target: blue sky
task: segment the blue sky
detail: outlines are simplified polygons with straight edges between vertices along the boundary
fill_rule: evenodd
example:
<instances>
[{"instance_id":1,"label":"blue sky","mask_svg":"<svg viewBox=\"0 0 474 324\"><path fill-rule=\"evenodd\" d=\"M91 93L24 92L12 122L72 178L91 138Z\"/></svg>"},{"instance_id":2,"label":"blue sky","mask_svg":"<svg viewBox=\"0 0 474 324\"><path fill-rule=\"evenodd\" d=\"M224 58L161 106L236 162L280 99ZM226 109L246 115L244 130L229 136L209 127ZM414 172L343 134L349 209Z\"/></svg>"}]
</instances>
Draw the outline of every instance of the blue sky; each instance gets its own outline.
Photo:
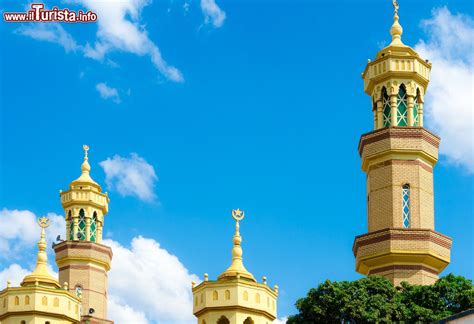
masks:
<instances>
[{"instance_id":1,"label":"blue sky","mask_svg":"<svg viewBox=\"0 0 474 324\"><path fill-rule=\"evenodd\" d=\"M390 1L217 1L210 10L197 1L162 1L138 5L136 17L130 9L124 16L146 39L138 50L123 43L128 35L107 35L107 25L89 24L36 24L24 25L1 23L0 62L0 209L30 211L36 215L63 214L57 193L79 175L83 144L89 144L93 178L109 192L111 200L105 226L106 237L129 249L132 239L140 236L159 242L161 248L176 256L190 274L217 276L229 265L233 223L229 210L239 207L247 213L241 226L245 265L258 278L266 274L270 284L280 285L279 317L295 313L294 302L323 280L357 280L351 247L355 236L366 232L365 175L361 170L357 147L360 135L373 129L370 99L364 92L360 75L367 61L389 42L393 10ZM404 28L403 41L426 52L438 73L429 88L425 109L431 110L424 125L442 136L441 159L435 170L435 229L453 238L451 263L445 271L473 278L474 269L472 89L472 36L474 11L471 1L400 1L400 22ZM98 164L108 159L133 173L110 176L107 189L105 169ZM32 268L29 258L4 254L0 259L0 272L14 262L27 269ZM456 67L471 81L458 86L441 79ZM134 308L151 322L174 321L154 310ZM70 3L47 1L47 7L87 8L87 1ZM2 12L23 10L27 2L3 1ZM161 68L150 57L154 48L158 48L167 67ZM105 54L97 55L98 44L108 47ZM107 5L99 1L99 21ZM182 77L172 77L169 68L175 67ZM6 235L2 238L14 246L16 238ZM445 20L454 23L443 28L436 24ZM144 181L130 185L129 180Z\"/></svg>"}]
</instances>

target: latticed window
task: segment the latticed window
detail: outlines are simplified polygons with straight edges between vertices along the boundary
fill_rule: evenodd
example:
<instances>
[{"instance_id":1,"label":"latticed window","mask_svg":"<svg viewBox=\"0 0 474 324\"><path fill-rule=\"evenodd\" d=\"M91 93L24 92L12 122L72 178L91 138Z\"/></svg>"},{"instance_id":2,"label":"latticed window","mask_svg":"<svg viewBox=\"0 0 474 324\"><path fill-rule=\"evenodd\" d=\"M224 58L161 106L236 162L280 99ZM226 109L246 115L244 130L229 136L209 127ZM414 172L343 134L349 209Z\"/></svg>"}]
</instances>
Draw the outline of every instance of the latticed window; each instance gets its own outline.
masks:
<instances>
[{"instance_id":1,"label":"latticed window","mask_svg":"<svg viewBox=\"0 0 474 324\"><path fill-rule=\"evenodd\" d=\"M410 226L410 185L406 184L402 186L402 216L403 228L409 228Z\"/></svg>"},{"instance_id":2,"label":"latticed window","mask_svg":"<svg viewBox=\"0 0 474 324\"><path fill-rule=\"evenodd\" d=\"M85 240L86 236L86 225L85 214L83 209L81 209L79 213L78 228L78 237L76 237L80 240Z\"/></svg>"},{"instance_id":3,"label":"latticed window","mask_svg":"<svg viewBox=\"0 0 474 324\"><path fill-rule=\"evenodd\" d=\"M383 121L383 126L385 127L389 127L391 123L391 114L390 99L385 88L383 88L382 93L382 97Z\"/></svg>"},{"instance_id":4,"label":"latticed window","mask_svg":"<svg viewBox=\"0 0 474 324\"><path fill-rule=\"evenodd\" d=\"M407 100L406 91L404 85L401 85L397 96L397 125L400 126L407 126L408 124Z\"/></svg>"},{"instance_id":5,"label":"latticed window","mask_svg":"<svg viewBox=\"0 0 474 324\"><path fill-rule=\"evenodd\" d=\"M97 225L97 213L95 212L94 211L90 226L90 239L93 243L94 242L96 241Z\"/></svg>"}]
</instances>

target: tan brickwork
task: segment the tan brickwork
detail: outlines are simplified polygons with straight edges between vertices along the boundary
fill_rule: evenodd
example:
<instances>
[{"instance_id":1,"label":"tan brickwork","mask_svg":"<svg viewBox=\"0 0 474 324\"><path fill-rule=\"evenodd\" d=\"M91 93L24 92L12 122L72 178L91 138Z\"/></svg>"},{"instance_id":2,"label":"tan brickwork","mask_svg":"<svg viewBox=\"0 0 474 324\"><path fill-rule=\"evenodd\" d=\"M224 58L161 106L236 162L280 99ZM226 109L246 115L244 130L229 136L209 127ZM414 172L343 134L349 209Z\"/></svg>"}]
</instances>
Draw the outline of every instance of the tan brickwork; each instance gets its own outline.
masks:
<instances>
[{"instance_id":1,"label":"tan brickwork","mask_svg":"<svg viewBox=\"0 0 474 324\"><path fill-rule=\"evenodd\" d=\"M56 260L59 270L59 278L60 282L68 282L70 291L75 291L76 287L80 287L82 292L82 301L83 315L87 315L90 308L94 309L94 313L89 317L98 323L108 323L107 319L107 308L108 288L107 284L108 280L107 276L107 272L110 268L112 253L110 248L104 245L92 242L84 241L65 241L55 246Z\"/></svg>"}]
</instances>

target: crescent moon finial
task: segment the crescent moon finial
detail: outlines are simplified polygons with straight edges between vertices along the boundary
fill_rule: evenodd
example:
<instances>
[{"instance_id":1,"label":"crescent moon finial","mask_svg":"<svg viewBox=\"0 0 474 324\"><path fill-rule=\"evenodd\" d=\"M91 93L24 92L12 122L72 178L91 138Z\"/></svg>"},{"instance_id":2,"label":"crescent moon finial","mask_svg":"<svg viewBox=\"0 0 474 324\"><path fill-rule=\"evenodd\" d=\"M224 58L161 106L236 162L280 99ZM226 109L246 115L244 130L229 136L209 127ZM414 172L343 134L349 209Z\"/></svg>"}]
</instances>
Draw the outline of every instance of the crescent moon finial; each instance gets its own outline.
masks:
<instances>
[{"instance_id":1,"label":"crescent moon finial","mask_svg":"<svg viewBox=\"0 0 474 324\"><path fill-rule=\"evenodd\" d=\"M244 219L244 211L243 211L238 208L239 209L232 210L232 217L238 222Z\"/></svg>"}]
</instances>

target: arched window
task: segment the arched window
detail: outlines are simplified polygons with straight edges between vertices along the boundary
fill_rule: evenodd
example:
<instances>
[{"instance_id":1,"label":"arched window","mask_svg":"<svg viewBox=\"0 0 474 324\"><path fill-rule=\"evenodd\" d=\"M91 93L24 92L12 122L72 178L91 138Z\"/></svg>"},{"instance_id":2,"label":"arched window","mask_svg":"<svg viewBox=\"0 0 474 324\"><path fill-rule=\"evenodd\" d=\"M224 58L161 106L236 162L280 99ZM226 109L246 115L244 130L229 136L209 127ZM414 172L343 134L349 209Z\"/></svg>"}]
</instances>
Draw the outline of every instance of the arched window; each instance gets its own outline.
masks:
<instances>
[{"instance_id":1,"label":"arched window","mask_svg":"<svg viewBox=\"0 0 474 324\"><path fill-rule=\"evenodd\" d=\"M14 301L14 305L18 306L19 304L19 297L17 296L15 296Z\"/></svg>"},{"instance_id":2,"label":"arched window","mask_svg":"<svg viewBox=\"0 0 474 324\"><path fill-rule=\"evenodd\" d=\"M75 290L76 296L81 297L82 297L82 287L80 285L76 285Z\"/></svg>"},{"instance_id":3,"label":"arched window","mask_svg":"<svg viewBox=\"0 0 474 324\"><path fill-rule=\"evenodd\" d=\"M397 97L397 125L400 126L407 126L408 124L407 100L406 89L404 85L403 84L399 87L399 91Z\"/></svg>"},{"instance_id":4,"label":"arched window","mask_svg":"<svg viewBox=\"0 0 474 324\"><path fill-rule=\"evenodd\" d=\"M97 213L95 212L94 211L93 216L91 221L90 230L90 239L93 243L94 242L96 241L97 223Z\"/></svg>"},{"instance_id":5,"label":"arched window","mask_svg":"<svg viewBox=\"0 0 474 324\"><path fill-rule=\"evenodd\" d=\"M255 299L256 303L260 303L260 294L258 293L255 295Z\"/></svg>"},{"instance_id":6,"label":"arched window","mask_svg":"<svg viewBox=\"0 0 474 324\"><path fill-rule=\"evenodd\" d=\"M244 321L243 324L254 324L254 322L252 318L251 317L247 317Z\"/></svg>"},{"instance_id":7,"label":"arched window","mask_svg":"<svg viewBox=\"0 0 474 324\"><path fill-rule=\"evenodd\" d=\"M30 299L28 295L26 296L25 297L25 305L29 305L30 303Z\"/></svg>"},{"instance_id":8,"label":"arched window","mask_svg":"<svg viewBox=\"0 0 474 324\"><path fill-rule=\"evenodd\" d=\"M409 184L406 184L402 186L402 220L403 228L410 228L410 188Z\"/></svg>"},{"instance_id":9,"label":"arched window","mask_svg":"<svg viewBox=\"0 0 474 324\"><path fill-rule=\"evenodd\" d=\"M218 319L217 324L230 324L230 321L224 316L222 316Z\"/></svg>"},{"instance_id":10,"label":"arched window","mask_svg":"<svg viewBox=\"0 0 474 324\"><path fill-rule=\"evenodd\" d=\"M391 124L391 113L390 98L387 93L387 91L385 87L383 87L382 90L382 101L383 121L383 127L389 127Z\"/></svg>"},{"instance_id":11,"label":"arched window","mask_svg":"<svg viewBox=\"0 0 474 324\"><path fill-rule=\"evenodd\" d=\"M78 237L75 238L78 238L80 240L85 240L86 236L86 228L85 213L83 209L80 209L79 215L78 226Z\"/></svg>"},{"instance_id":12,"label":"arched window","mask_svg":"<svg viewBox=\"0 0 474 324\"><path fill-rule=\"evenodd\" d=\"M48 305L48 301L46 296L43 296L42 299L42 304L43 306L47 306Z\"/></svg>"},{"instance_id":13,"label":"arched window","mask_svg":"<svg viewBox=\"0 0 474 324\"><path fill-rule=\"evenodd\" d=\"M21 323L22 324L26 324L26 321L22 320Z\"/></svg>"},{"instance_id":14,"label":"arched window","mask_svg":"<svg viewBox=\"0 0 474 324\"><path fill-rule=\"evenodd\" d=\"M213 291L213 300L218 300L218 292L217 291Z\"/></svg>"},{"instance_id":15,"label":"arched window","mask_svg":"<svg viewBox=\"0 0 474 324\"><path fill-rule=\"evenodd\" d=\"M53 305L55 307L59 307L59 300L56 296L56 298L54 298Z\"/></svg>"},{"instance_id":16,"label":"arched window","mask_svg":"<svg viewBox=\"0 0 474 324\"><path fill-rule=\"evenodd\" d=\"M225 292L225 298L226 300L230 300L230 292L231 291L227 290Z\"/></svg>"},{"instance_id":17,"label":"arched window","mask_svg":"<svg viewBox=\"0 0 474 324\"><path fill-rule=\"evenodd\" d=\"M413 122L414 120L413 126L418 127L419 125L419 103L421 99L420 96L420 91L421 90L417 89L417 94L414 100L413 117Z\"/></svg>"},{"instance_id":18,"label":"arched window","mask_svg":"<svg viewBox=\"0 0 474 324\"><path fill-rule=\"evenodd\" d=\"M243 299L244 301L248 301L248 293L249 292L245 291L243 293Z\"/></svg>"},{"instance_id":19,"label":"arched window","mask_svg":"<svg viewBox=\"0 0 474 324\"><path fill-rule=\"evenodd\" d=\"M50 324L50 321L46 321L45 324Z\"/></svg>"}]
</instances>

